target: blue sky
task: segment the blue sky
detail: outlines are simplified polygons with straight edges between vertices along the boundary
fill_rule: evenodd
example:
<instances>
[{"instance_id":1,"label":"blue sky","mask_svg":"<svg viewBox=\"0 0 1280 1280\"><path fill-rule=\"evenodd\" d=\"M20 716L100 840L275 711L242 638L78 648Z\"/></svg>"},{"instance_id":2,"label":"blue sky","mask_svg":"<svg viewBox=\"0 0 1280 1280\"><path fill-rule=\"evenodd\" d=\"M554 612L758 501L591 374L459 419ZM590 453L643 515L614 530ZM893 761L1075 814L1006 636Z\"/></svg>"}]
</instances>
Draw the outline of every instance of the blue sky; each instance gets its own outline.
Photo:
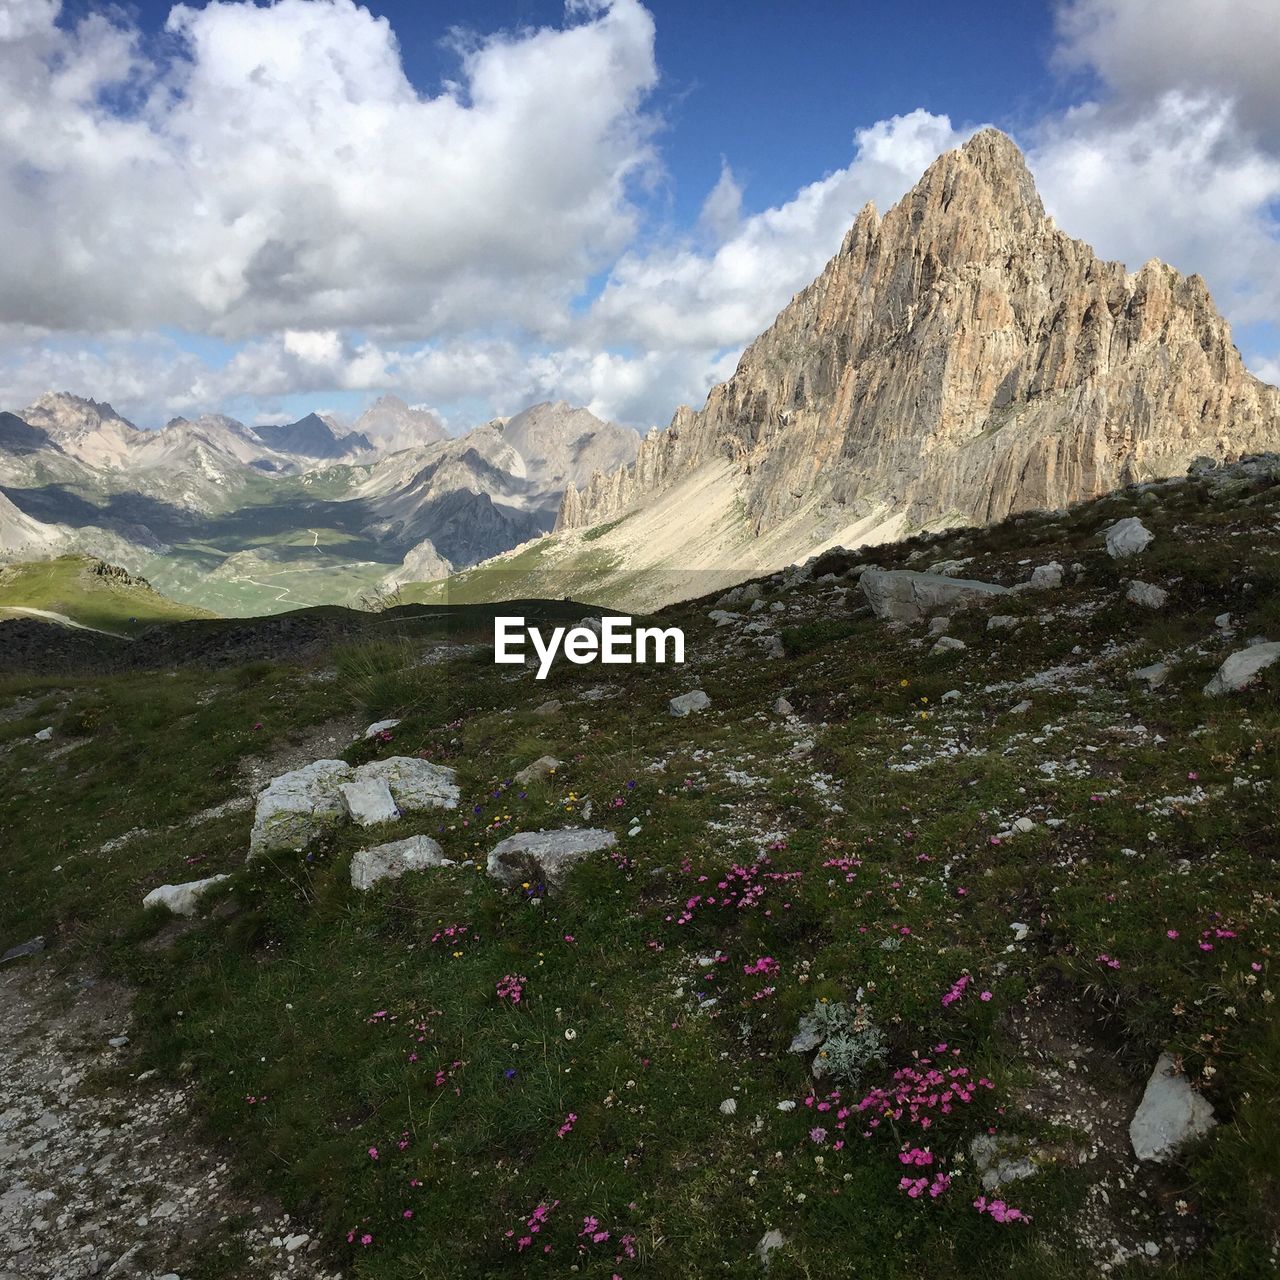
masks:
<instances>
[{"instance_id":1,"label":"blue sky","mask_svg":"<svg viewBox=\"0 0 1280 1280\"><path fill-rule=\"evenodd\" d=\"M641 427L665 422L678 402L698 402L787 299L816 274L865 199L891 204L938 153L986 122L1005 128L1023 146L1048 207L1063 228L1135 268L1152 255L1205 275L1253 369L1274 380L1280 369L1280 249L1276 213L1280 205L1280 7L1266 0L1063 0L1051 2L737 4L610 0L355 4L353 0L107 5L80 0L0 0L0 114L20 126L0 134L0 232L11 249L0 264L0 402L16 408L51 386L106 399L143 424L214 409L265 422L320 408L354 414L383 390L435 407L455 430L539 398L566 398Z\"/></svg>"}]
</instances>

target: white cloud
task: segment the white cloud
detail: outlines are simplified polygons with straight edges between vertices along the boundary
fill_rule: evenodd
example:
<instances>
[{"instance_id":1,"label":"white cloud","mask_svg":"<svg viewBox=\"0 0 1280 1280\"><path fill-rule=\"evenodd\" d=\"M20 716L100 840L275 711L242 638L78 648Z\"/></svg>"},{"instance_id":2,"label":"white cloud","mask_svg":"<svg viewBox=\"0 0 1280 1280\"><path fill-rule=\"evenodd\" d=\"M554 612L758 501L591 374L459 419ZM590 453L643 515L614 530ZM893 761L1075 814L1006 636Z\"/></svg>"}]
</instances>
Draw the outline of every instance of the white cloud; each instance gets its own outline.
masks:
<instances>
[{"instance_id":1,"label":"white cloud","mask_svg":"<svg viewBox=\"0 0 1280 1280\"><path fill-rule=\"evenodd\" d=\"M1194 96L1204 94L1234 102L1244 127L1257 131L1273 146L1280 146L1280 17L1275 0L1067 0L1059 6L1055 19L1060 41L1056 57L1061 66L1095 71L1121 107L1154 100L1173 90Z\"/></svg>"},{"instance_id":2,"label":"white cloud","mask_svg":"<svg viewBox=\"0 0 1280 1280\"><path fill-rule=\"evenodd\" d=\"M18 407L52 386L108 399L144 424L237 402L389 391L437 406L456 423L459 404L508 414L537 399L566 398L640 427L666 422L677 402L698 403L790 298L820 272L864 202L888 208L939 153L968 136L946 116L915 110L856 131L850 164L812 182L775 207L758 211L726 163L688 232L659 229L643 240L630 185L660 171L647 95L656 82L652 20L637 0L568 0L566 28L453 36L458 79L427 97L407 81L391 26L348 0L280 0L266 8L241 0L174 9L168 22L171 58L160 62L129 26L97 16L60 30L56 0L0 0L0 378L6 407ZM1280 8L1270 0L1066 0L1057 7L1058 65L1094 73L1093 99L1022 131L1046 204L1064 229L1135 268L1152 255L1203 275L1237 327L1280 315L1280 77ZM227 363L211 365L155 331L168 326L235 340ZM572 306L600 270L606 284L585 310ZM1257 357L1256 371L1276 381L1280 362Z\"/></svg>"},{"instance_id":3,"label":"white cloud","mask_svg":"<svg viewBox=\"0 0 1280 1280\"><path fill-rule=\"evenodd\" d=\"M279 0L267 8L243 1L173 8L166 28L181 52L167 64L145 58L135 31L94 15L68 33L52 25L55 6L0 0L0 236L0 321L59 329L180 327L238 337L275 329L404 328L422 337L500 321L537 330L628 242L637 221L626 184L655 160L643 100L656 81L652 19L636 0L572 6L572 26L476 38L463 50L459 80L428 99L407 81L391 26L348 0ZM104 94L127 90L139 98L137 109L123 116L104 106Z\"/></svg>"}]
</instances>

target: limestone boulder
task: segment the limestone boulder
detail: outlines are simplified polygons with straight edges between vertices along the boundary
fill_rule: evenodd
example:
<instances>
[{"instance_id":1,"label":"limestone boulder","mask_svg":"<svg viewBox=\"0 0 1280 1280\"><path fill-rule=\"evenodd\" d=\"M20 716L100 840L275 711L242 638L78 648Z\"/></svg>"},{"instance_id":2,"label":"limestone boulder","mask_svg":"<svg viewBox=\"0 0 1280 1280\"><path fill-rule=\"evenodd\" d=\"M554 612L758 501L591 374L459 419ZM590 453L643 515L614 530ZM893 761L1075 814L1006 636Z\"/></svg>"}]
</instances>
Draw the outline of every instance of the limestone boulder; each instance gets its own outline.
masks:
<instances>
[{"instance_id":1,"label":"limestone boulder","mask_svg":"<svg viewBox=\"0 0 1280 1280\"><path fill-rule=\"evenodd\" d=\"M1194 1091L1186 1077L1177 1068L1171 1055L1166 1052L1161 1054L1145 1088L1143 1096L1129 1127L1129 1136L1135 1154L1141 1161L1164 1162L1173 1157L1186 1143L1204 1135L1216 1124L1211 1103Z\"/></svg>"},{"instance_id":2,"label":"limestone boulder","mask_svg":"<svg viewBox=\"0 0 1280 1280\"><path fill-rule=\"evenodd\" d=\"M174 915L189 918L196 914L200 899L207 890L229 878L224 873L177 885L168 884L157 887L146 894L142 901L143 907L164 906Z\"/></svg>"},{"instance_id":3,"label":"limestone boulder","mask_svg":"<svg viewBox=\"0 0 1280 1280\"><path fill-rule=\"evenodd\" d=\"M1229 656L1203 690L1207 696L1216 696L1242 690L1261 672L1280 659L1280 642L1265 642L1252 645Z\"/></svg>"},{"instance_id":4,"label":"limestone boulder","mask_svg":"<svg viewBox=\"0 0 1280 1280\"><path fill-rule=\"evenodd\" d=\"M350 869L351 886L356 890L365 891L381 881L398 879L408 872L434 868L454 866L453 862L444 857L441 847L436 841L423 834L361 850L353 856Z\"/></svg>"},{"instance_id":5,"label":"limestone boulder","mask_svg":"<svg viewBox=\"0 0 1280 1280\"><path fill-rule=\"evenodd\" d=\"M591 855L612 847L617 843L613 832L588 828L565 828L559 830L517 833L499 842L488 855L487 874L507 884L529 883L545 885L548 889L559 888L571 868Z\"/></svg>"},{"instance_id":6,"label":"limestone boulder","mask_svg":"<svg viewBox=\"0 0 1280 1280\"><path fill-rule=\"evenodd\" d=\"M301 851L325 831L344 821L348 813L339 787L355 777L352 767L340 760L322 759L274 778L258 797L250 840L249 858L276 851Z\"/></svg>"},{"instance_id":7,"label":"limestone boulder","mask_svg":"<svg viewBox=\"0 0 1280 1280\"><path fill-rule=\"evenodd\" d=\"M996 584L908 570L891 570L869 569L859 579L860 587L877 617L907 623L912 623L978 602L992 600L1007 593L1007 588Z\"/></svg>"}]
</instances>

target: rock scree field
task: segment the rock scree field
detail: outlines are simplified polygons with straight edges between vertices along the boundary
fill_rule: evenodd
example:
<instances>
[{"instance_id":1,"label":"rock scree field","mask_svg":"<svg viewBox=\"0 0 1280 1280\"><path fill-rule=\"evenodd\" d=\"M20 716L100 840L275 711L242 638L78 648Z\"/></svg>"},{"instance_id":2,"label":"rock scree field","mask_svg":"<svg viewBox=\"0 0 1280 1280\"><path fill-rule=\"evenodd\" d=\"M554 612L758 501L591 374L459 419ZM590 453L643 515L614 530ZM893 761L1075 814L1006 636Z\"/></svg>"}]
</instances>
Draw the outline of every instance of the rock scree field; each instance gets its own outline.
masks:
<instances>
[{"instance_id":1,"label":"rock scree field","mask_svg":"<svg viewBox=\"0 0 1280 1280\"><path fill-rule=\"evenodd\" d=\"M158 620L124 641L29 617L1 622L0 1004L7 1012L0 1080L0 1277L305 1277L858 1277L1157 1277L1232 1280L1280 1273L1280 1027L1276 1015L1280 634L1280 457L1268 455L1118 492L1064 511L843 552L654 615L687 633L685 666L555 666L548 679L492 663L492 609L306 612L262 621ZM542 617L578 620L586 606L544 603ZM74 645L72 675L40 657Z\"/></svg>"}]
</instances>

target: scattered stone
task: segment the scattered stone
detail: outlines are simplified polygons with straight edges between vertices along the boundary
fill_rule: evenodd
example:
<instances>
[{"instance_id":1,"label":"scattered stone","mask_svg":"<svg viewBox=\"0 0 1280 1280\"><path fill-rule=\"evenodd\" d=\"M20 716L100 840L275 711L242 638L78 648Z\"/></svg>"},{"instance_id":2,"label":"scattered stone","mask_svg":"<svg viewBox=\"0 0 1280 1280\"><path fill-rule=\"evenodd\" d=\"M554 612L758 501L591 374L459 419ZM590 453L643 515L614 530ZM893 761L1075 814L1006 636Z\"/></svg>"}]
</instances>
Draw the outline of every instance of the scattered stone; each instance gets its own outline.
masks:
<instances>
[{"instance_id":1,"label":"scattered stone","mask_svg":"<svg viewBox=\"0 0 1280 1280\"><path fill-rule=\"evenodd\" d=\"M1215 626L1221 630L1226 631L1232 629L1232 616L1230 612L1225 612L1214 618Z\"/></svg>"},{"instance_id":2,"label":"scattered stone","mask_svg":"<svg viewBox=\"0 0 1280 1280\"><path fill-rule=\"evenodd\" d=\"M1145 527L1137 517L1128 517L1117 522L1108 529L1105 534L1107 552L1114 559L1121 559L1143 552L1154 539L1154 535Z\"/></svg>"},{"instance_id":3,"label":"scattered stone","mask_svg":"<svg viewBox=\"0 0 1280 1280\"><path fill-rule=\"evenodd\" d=\"M376 778L358 779L354 781L340 784L339 788L350 818L359 825L366 827L397 820L400 816L390 789L384 780Z\"/></svg>"},{"instance_id":4,"label":"scattered stone","mask_svg":"<svg viewBox=\"0 0 1280 1280\"><path fill-rule=\"evenodd\" d=\"M1028 817L1022 816L1015 820L1012 824L1012 828L1015 832L1024 833L1028 833L1035 829L1035 822Z\"/></svg>"},{"instance_id":5,"label":"scattered stone","mask_svg":"<svg viewBox=\"0 0 1280 1280\"><path fill-rule=\"evenodd\" d=\"M444 857L441 847L435 840L422 834L358 851L353 857L350 869L351 884L354 889L364 891L385 879L398 879L407 872L455 865Z\"/></svg>"},{"instance_id":6,"label":"scattered stone","mask_svg":"<svg viewBox=\"0 0 1280 1280\"><path fill-rule=\"evenodd\" d=\"M47 741L51 740L54 731L52 726L48 726L36 732L34 736L36 741Z\"/></svg>"},{"instance_id":7,"label":"scattered stone","mask_svg":"<svg viewBox=\"0 0 1280 1280\"><path fill-rule=\"evenodd\" d=\"M545 884L548 888L559 887L570 869L589 855L615 845L616 838L613 832L597 829L568 828L559 830L515 834L504 839L495 846L488 856L487 869L490 875L508 884L527 882Z\"/></svg>"},{"instance_id":8,"label":"scattered stone","mask_svg":"<svg viewBox=\"0 0 1280 1280\"><path fill-rule=\"evenodd\" d=\"M794 710L793 706L785 697L779 696L773 705L772 709L774 714L782 716L789 716L793 714Z\"/></svg>"},{"instance_id":9,"label":"scattered stone","mask_svg":"<svg viewBox=\"0 0 1280 1280\"><path fill-rule=\"evenodd\" d=\"M707 694L701 690L695 690L688 693L674 697L669 702L669 709L671 714L678 717L683 717L695 712L703 711L710 706L710 700Z\"/></svg>"},{"instance_id":10,"label":"scattered stone","mask_svg":"<svg viewBox=\"0 0 1280 1280\"><path fill-rule=\"evenodd\" d=\"M909 623L991 597L1006 594L1008 589L997 584L904 570L869 569L860 577L860 587L877 617Z\"/></svg>"},{"instance_id":11,"label":"scattered stone","mask_svg":"<svg viewBox=\"0 0 1280 1280\"><path fill-rule=\"evenodd\" d=\"M731 1097L722 1101L719 1107L720 1113L726 1116L731 1116L736 1114L737 1108L737 1100Z\"/></svg>"},{"instance_id":12,"label":"scattered stone","mask_svg":"<svg viewBox=\"0 0 1280 1280\"><path fill-rule=\"evenodd\" d=\"M533 714L544 717L556 714L562 709L562 704L559 700L553 699L539 705L534 710Z\"/></svg>"},{"instance_id":13,"label":"scattered stone","mask_svg":"<svg viewBox=\"0 0 1280 1280\"><path fill-rule=\"evenodd\" d=\"M323 759L274 778L258 798L250 841L249 858L254 858L266 852L303 850L314 839L347 815L338 787L353 778L352 768L341 760Z\"/></svg>"},{"instance_id":14,"label":"scattered stone","mask_svg":"<svg viewBox=\"0 0 1280 1280\"><path fill-rule=\"evenodd\" d=\"M42 953L45 948L45 940L43 936L36 936L23 943L14 946L5 951L0 958L0 964L7 963L13 960L32 956Z\"/></svg>"},{"instance_id":15,"label":"scattered stone","mask_svg":"<svg viewBox=\"0 0 1280 1280\"><path fill-rule=\"evenodd\" d=\"M721 609L714 609L709 612L708 616L709 620L713 621L718 628L730 625L741 618L740 614L726 611Z\"/></svg>"},{"instance_id":16,"label":"scattered stone","mask_svg":"<svg viewBox=\"0 0 1280 1280\"><path fill-rule=\"evenodd\" d=\"M950 618L945 615L938 615L931 619L929 625L929 634L933 636L940 636L946 633L950 626Z\"/></svg>"},{"instance_id":17,"label":"scattered stone","mask_svg":"<svg viewBox=\"0 0 1280 1280\"><path fill-rule=\"evenodd\" d=\"M1138 1160L1161 1162L1168 1160L1186 1142L1204 1135L1216 1124L1211 1103L1193 1090L1185 1075L1178 1070L1171 1055L1165 1051L1160 1056L1146 1086L1142 1099L1129 1127L1130 1140Z\"/></svg>"},{"instance_id":18,"label":"scattered stone","mask_svg":"<svg viewBox=\"0 0 1280 1280\"><path fill-rule=\"evenodd\" d=\"M544 780L556 770L562 766L562 762L550 755L545 755L519 771L513 776L516 782L525 785Z\"/></svg>"},{"instance_id":19,"label":"scattered stone","mask_svg":"<svg viewBox=\"0 0 1280 1280\"><path fill-rule=\"evenodd\" d=\"M1224 661L1216 674L1204 688L1203 692L1209 696L1217 696L1225 693L1243 690L1259 673L1280 659L1280 642L1266 642L1252 645L1231 655Z\"/></svg>"},{"instance_id":20,"label":"scattered stone","mask_svg":"<svg viewBox=\"0 0 1280 1280\"><path fill-rule=\"evenodd\" d=\"M1149 608L1156 609L1162 608L1168 600L1168 592L1155 585L1143 582L1135 579L1130 582L1126 594L1126 599L1130 602Z\"/></svg>"},{"instance_id":21,"label":"scattered stone","mask_svg":"<svg viewBox=\"0 0 1280 1280\"><path fill-rule=\"evenodd\" d=\"M1045 565L1036 567L1031 574L1028 585L1032 589L1037 590L1058 588L1062 585L1064 571L1062 565L1056 561Z\"/></svg>"},{"instance_id":22,"label":"scattered stone","mask_svg":"<svg viewBox=\"0 0 1280 1280\"><path fill-rule=\"evenodd\" d=\"M1153 690L1163 685L1167 679L1170 669L1166 662L1161 661L1131 672L1133 678L1143 680L1147 683L1149 689Z\"/></svg>"},{"instance_id":23,"label":"scattered stone","mask_svg":"<svg viewBox=\"0 0 1280 1280\"><path fill-rule=\"evenodd\" d=\"M1010 714L1019 715L1027 713L1033 708L1033 704L1031 700L1024 699L1015 705L1010 709Z\"/></svg>"},{"instance_id":24,"label":"scattered stone","mask_svg":"<svg viewBox=\"0 0 1280 1280\"><path fill-rule=\"evenodd\" d=\"M776 635L772 635L767 640L764 645L765 656L770 659L775 660L785 657L785 646L780 636Z\"/></svg>"},{"instance_id":25,"label":"scattered stone","mask_svg":"<svg viewBox=\"0 0 1280 1280\"><path fill-rule=\"evenodd\" d=\"M969 1151L981 1178L983 1188L987 1191L994 1191L1000 1186L1034 1176L1038 1167L1024 1150L1022 1140L1009 1135L980 1134L971 1141Z\"/></svg>"},{"instance_id":26,"label":"scattered stone","mask_svg":"<svg viewBox=\"0 0 1280 1280\"><path fill-rule=\"evenodd\" d=\"M946 702L951 702L958 701L961 696L961 691L953 689L945 692L941 697L941 701Z\"/></svg>"},{"instance_id":27,"label":"scattered stone","mask_svg":"<svg viewBox=\"0 0 1280 1280\"><path fill-rule=\"evenodd\" d=\"M779 1229L771 1229L762 1236L756 1247L755 1253L760 1264L764 1267L768 1267L771 1255L785 1245L785 1238Z\"/></svg>"},{"instance_id":28,"label":"scattered stone","mask_svg":"<svg viewBox=\"0 0 1280 1280\"><path fill-rule=\"evenodd\" d=\"M930 650L931 655L964 651L967 647L964 642L956 638L944 635L937 640Z\"/></svg>"},{"instance_id":29,"label":"scattered stone","mask_svg":"<svg viewBox=\"0 0 1280 1280\"><path fill-rule=\"evenodd\" d=\"M165 907L175 916L190 917L196 914L200 897L212 886L229 878L226 874L217 874L203 879L176 885L166 884L152 890L143 897L142 904L144 908L160 905Z\"/></svg>"},{"instance_id":30,"label":"scattered stone","mask_svg":"<svg viewBox=\"0 0 1280 1280\"><path fill-rule=\"evenodd\" d=\"M362 736L363 740L369 740L383 733L388 733L402 722L399 718L392 718L373 723L365 730Z\"/></svg>"},{"instance_id":31,"label":"scattered stone","mask_svg":"<svg viewBox=\"0 0 1280 1280\"><path fill-rule=\"evenodd\" d=\"M401 812L413 812L438 808L456 808L460 795L453 769L412 757L396 756L362 765L355 772L356 781L380 780L385 782Z\"/></svg>"},{"instance_id":32,"label":"scattered stone","mask_svg":"<svg viewBox=\"0 0 1280 1280\"><path fill-rule=\"evenodd\" d=\"M1010 615L993 615L988 618L986 626L987 631L1011 629L1017 626L1020 618Z\"/></svg>"}]
</instances>

